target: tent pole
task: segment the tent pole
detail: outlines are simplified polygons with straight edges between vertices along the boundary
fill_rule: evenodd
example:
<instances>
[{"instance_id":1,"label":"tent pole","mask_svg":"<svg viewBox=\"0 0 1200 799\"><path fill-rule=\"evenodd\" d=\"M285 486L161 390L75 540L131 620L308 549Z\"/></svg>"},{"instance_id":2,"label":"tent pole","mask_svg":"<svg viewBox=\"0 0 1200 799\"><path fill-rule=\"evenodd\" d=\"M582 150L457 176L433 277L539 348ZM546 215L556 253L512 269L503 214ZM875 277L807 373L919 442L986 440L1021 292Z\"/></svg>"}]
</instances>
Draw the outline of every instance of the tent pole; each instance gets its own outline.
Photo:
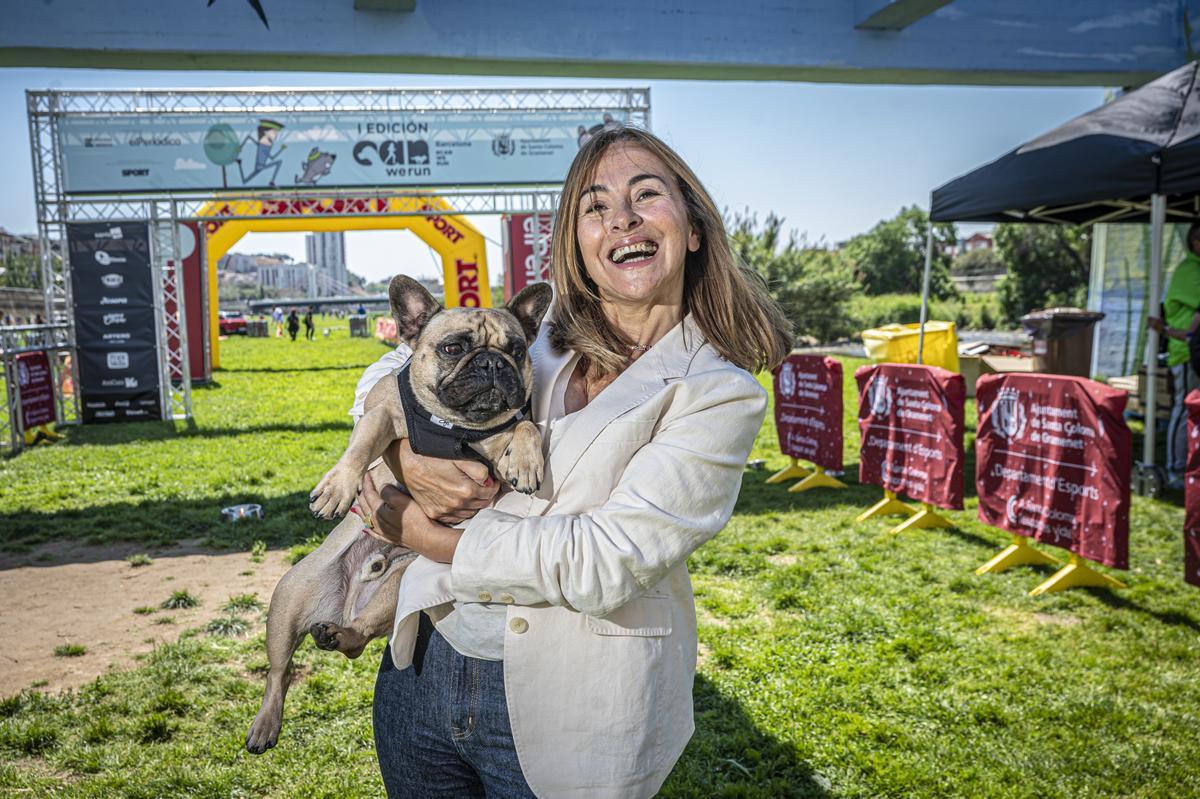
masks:
<instances>
[{"instance_id":1,"label":"tent pole","mask_svg":"<svg viewBox=\"0 0 1200 799\"><path fill-rule=\"evenodd\" d=\"M1155 329L1147 329L1146 364L1147 383L1144 394L1145 400L1145 425L1143 453L1143 465L1152 466L1155 462L1156 425L1157 417L1156 378L1159 337ZM1157 317L1162 296L1161 280L1162 264L1162 251L1165 211L1164 197L1160 194L1153 194L1151 200L1151 242L1149 291L1146 301L1148 306L1147 317Z\"/></svg>"},{"instance_id":2,"label":"tent pole","mask_svg":"<svg viewBox=\"0 0 1200 799\"><path fill-rule=\"evenodd\" d=\"M930 286L933 243L933 223L931 217L928 221L928 229L923 278L918 345L917 364L923 364L923 348L925 333L925 324L928 318L928 301Z\"/></svg>"}]
</instances>

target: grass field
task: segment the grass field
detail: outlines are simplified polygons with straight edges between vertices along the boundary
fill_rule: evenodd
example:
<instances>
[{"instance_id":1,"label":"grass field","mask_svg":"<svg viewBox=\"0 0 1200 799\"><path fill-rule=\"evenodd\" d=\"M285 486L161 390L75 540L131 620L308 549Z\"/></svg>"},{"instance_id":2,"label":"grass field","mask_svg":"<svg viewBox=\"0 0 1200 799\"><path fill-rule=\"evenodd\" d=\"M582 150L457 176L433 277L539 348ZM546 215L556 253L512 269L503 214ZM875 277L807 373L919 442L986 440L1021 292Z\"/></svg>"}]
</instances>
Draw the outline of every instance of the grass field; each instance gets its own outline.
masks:
<instances>
[{"instance_id":1,"label":"grass field","mask_svg":"<svg viewBox=\"0 0 1200 799\"><path fill-rule=\"evenodd\" d=\"M979 577L972 571L1006 544L1007 535L978 524L969 478L967 510L950 514L958 529L888 535L888 520L856 526L851 519L880 495L872 486L794 495L763 481L782 464L769 420L752 456L767 458L768 471L747 471L735 516L725 531L691 558L700 624L701 659L696 687L697 733L662 792L667 797L1200 797L1200 613L1196 590L1181 582L1181 509L1170 503L1134 499L1129 590L1112 593L1080 590L1034 599L1026 595L1050 570L1025 568ZM133 539L149 546L190 538L248 551L257 538L276 548L298 545L328 529L305 511L306 492L340 452L350 428L347 412L357 375L384 350L374 341L348 340L343 330L313 344L272 340L226 341L215 386L196 391L194 427L135 424L72 430L68 441L0 463L0 546L11 551L62 538L96 542ZM259 758L245 753L241 742L260 701L265 656L260 623L248 639L226 639L195 631L156 651L136 670L105 675L77 692L55 696L27 693L0 701L0 795L83 797L365 797L382 795L371 742L370 697L382 641L355 663L305 644L298 655L302 678L290 693L280 746ZM267 519L250 527L222 526L219 508L246 500L263 503ZM846 360L847 470L856 475L857 448L851 360ZM968 403L967 449L973 449L974 407ZM20 635L10 635L10 651L20 652Z\"/></svg>"}]
</instances>

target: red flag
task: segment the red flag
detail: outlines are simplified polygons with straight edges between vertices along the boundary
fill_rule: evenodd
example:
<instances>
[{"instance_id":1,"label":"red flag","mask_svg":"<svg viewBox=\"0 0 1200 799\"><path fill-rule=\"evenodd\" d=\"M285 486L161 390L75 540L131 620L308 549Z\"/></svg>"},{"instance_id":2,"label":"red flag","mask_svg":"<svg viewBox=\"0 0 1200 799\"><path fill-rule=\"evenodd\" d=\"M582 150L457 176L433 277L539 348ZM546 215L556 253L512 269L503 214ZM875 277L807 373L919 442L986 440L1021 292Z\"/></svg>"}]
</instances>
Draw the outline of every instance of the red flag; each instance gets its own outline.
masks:
<instances>
[{"instance_id":1,"label":"red flag","mask_svg":"<svg viewBox=\"0 0 1200 799\"><path fill-rule=\"evenodd\" d=\"M962 375L932 366L887 363L861 367L854 373L859 387L859 422L862 444L860 459L860 481L877 485L900 494L947 509L961 509L963 505L963 443L965 384Z\"/></svg>"},{"instance_id":2,"label":"red flag","mask_svg":"<svg viewBox=\"0 0 1200 799\"><path fill-rule=\"evenodd\" d=\"M1128 569L1128 543L1132 438L1123 416L1128 394L1082 377L1012 373L982 376L977 383L976 394L979 413L976 478L981 522L1075 552L1083 557L1118 569Z\"/></svg>"},{"instance_id":3,"label":"red flag","mask_svg":"<svg viewBox=\"0 0 1200 799\"><path fill-rule=\"evenodd\" d=\"M842 470L843 426L843 376L841 364L833 358L816 355L799 355L793 354L774 372L774 413L781 452L785 455L809 461L828 470L837 471Z\"/></svg>"}]
</instances>

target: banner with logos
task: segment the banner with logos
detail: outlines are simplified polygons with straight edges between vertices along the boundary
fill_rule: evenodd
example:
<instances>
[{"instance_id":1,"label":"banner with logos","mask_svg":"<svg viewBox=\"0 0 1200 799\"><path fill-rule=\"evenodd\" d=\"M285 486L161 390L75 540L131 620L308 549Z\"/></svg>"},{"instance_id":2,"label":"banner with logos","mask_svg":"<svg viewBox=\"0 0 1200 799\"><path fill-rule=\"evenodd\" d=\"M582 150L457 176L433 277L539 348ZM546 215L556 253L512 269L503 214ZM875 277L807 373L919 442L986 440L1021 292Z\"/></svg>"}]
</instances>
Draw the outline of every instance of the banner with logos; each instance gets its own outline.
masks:
<instances>
[{"instance_id":1,"label":"banner with logos","mask_svg":"<svg viewBox=\"0 0 1200 799\"><path fill-rule=\"evenodd\" d=\"M548 214L513 214L502 217L505 263L505 297L511 298L532 283L550 281L550 275L553 216Z\"/></svg>"},{"instance_id":2,"label":"banner with logos","mask_svg":"<svg viewBox=\"0 0 1200 799\"><path fill-rule=\"evenodd\" d=\"M1185 401L1188 419L1188 449L1185 482L1184 564L1184 580L1190 584L1200 587L1200 388L1188 394Z\"/></svg>"},{"instance_id":3,"label":"banner with logos","mask_svg":"<svg viewBox=\"0 0 1200 799\"><path fill-rule=\"evenodd\" d=\"M23 430L27 430L56 420L54 385L53 375L49 358L45 351L37 351L17 355L16 360L17 381L20 399L20 409Z\"/></svg>"},{"instance_id":4,"label":"banner with logos","mask_svg":"<svg viewBox=\"0 0 1200 799\"><path fill-rule=\"evenodd\" d=\"M792 354L774 373L774 414L781 453L789 457L806 460L829 471L841 471L843 444L843 374L840 362L827 356Z\"/></svg>"},{"instance_id":5,"label":"banner with logos","mask_svg":"<svg viewBox=\"0 0 1200 799\"><path fill-rule=\"evenodd\" d=\"M83 422L161 419L156 319L148 226L143 223L112 222L68 224L67 243L70 262Z\"/></svg>"},{"instance_id":6,"label":"banner with logos","mask_svg":"<svg viewBox=\"0 0 1200 799\"><path fill-rule=\"evenodd\" d=\"M963 446L965 383L962 375L932 366L885 363L858 368L855 375L859 390L859 408L858 417L862 443L860 455L860 480L917 500L948 509L962 509L964 451Z\"/></svg>"},{"instance_id":7,"label":"banner with logos","mask_svg":"<svg viewBox=\"0 0 1200 799\"><path fill-rule=\"evenodd\" d=\"M1083 557L1118 569L1128 569L1128 545L1132 438L1123 416L1128 393L1081 377L1018 373L983 375L977 382L978 421L976 479L981 522L1072 551Z\"/></svg>"},{"instance_id":8,"label":"banner with logos","mask_svg":"<svg viewBox=\"0 0 1200 799\"><path fill-rule=\"evenodd\" d=\"M263 115L213 114L62 115L57 125L66 193L102 193L300 188L304 189L390 186L505 185L561 182L581 144L600 130L628 122L628 112L612 110L478 112L474 111L282 112Z\"/></svg>"}]
</instances>

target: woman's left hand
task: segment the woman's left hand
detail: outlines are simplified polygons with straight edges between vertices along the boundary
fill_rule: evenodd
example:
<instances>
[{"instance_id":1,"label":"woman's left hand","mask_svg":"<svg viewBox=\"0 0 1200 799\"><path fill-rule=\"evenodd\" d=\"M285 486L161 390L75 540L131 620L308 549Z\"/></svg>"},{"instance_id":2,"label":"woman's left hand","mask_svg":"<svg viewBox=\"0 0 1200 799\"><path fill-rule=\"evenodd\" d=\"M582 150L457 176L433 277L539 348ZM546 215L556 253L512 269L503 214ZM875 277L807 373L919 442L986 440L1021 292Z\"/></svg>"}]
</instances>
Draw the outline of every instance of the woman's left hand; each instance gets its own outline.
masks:
<instances>
[{"instance_id":1,"label":"woman's left hand","mask_svg":"<svg viewBox=\"0 0 1200 799\"><path fill-rule=\"evenodd\" d=\"M379 539L408 548L435 561L448 563L452 561L461 531L430 520L412 498L393 484L387 484L377 489L369 471L364 477L358 512L366 524L366 532Z\"/></svg>"}]
</instances>

